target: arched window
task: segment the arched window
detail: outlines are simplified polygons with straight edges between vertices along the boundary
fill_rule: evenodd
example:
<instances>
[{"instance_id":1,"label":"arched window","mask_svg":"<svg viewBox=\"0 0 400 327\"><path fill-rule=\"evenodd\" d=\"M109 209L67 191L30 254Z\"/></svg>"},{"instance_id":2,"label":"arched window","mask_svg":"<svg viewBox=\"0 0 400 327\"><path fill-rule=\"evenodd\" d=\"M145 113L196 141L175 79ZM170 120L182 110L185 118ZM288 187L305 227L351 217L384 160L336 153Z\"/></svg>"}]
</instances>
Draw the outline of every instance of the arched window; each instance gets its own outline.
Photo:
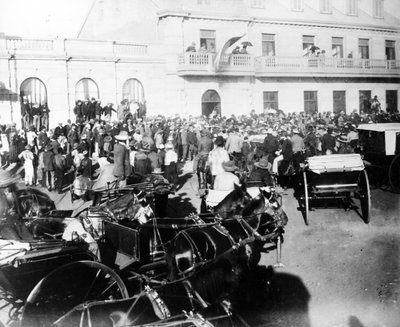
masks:
<instances>
[{"instance_id":1,"label":"arched window","mask_svg":"<svg viewBox=\"0 0 400 327\"><path fill-rule=\"evenodd\" d=\"M138 80L134 78L131 78L126 81L123 86L123 90L122 93L123 99L127 99L130 102L136 102L141 104L145 104L144 89L142 83Z\"/></svg>"},{"instance_id":2,"label":"arched window","mask_svg":"<svg viewBox=\"0 0 400 327\"><path fill-rule=\"evenodd\" d=\"M203 94L202 99L202 115L209 116L214 110L216 114L221 115L221 102L219 94L214 90L208 90Z\"/></svg>"},{"instance_id":3,"label":"arched window","mask_svg":"<svg viewBox=\"0 0 400 327\"><path fill-rule=\"evenodd\" d=\"M47 103L47 92L45 84L39 79L37 78L29 78L22 82L20 89L21 103L25 97L28 101L31 105L42 105L46 103Z\"/></svg>"},{"instance_id":4,"label":"arched window","mask_svg":"<svg viewBox=\"0 0 400 327\"><path fill-rule=\"evenodd\" d=\"M77 82L75 90L75 100L80 100L82 101L89 100L92 98L99 99L99 90L97 85L92 79L88 78L83 78Z\"/></svg>"}]
</instances>

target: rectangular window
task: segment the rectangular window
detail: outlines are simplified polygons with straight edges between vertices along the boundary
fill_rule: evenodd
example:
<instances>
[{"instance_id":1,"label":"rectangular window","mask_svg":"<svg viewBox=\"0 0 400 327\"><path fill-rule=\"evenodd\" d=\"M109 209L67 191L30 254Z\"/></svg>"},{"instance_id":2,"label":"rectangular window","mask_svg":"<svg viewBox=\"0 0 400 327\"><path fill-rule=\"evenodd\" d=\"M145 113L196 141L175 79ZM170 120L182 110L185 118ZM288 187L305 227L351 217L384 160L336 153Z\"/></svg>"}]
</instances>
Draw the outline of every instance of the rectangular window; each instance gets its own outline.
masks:
<instances>
[{"instance_id":1,"label":"rectangular window","mask_svg":"<svg viewBox=\"0 0 400 327\"><path fill-rule=\"evenodd\" d=\"M278 104L278 92L276 91L269 92L267 91L265 92L263 92L264 112L265 113L266 113L268 109L273 109L277 110L279 109Z\"/></svg>"},{"instance_id":2,"label":"rectangular window","mask_svg":"<svg viewBox=\"0 0 400 327\"><path fill-rule=\"evenodd\" d=\"M343 38L341 37L332 37L332 57L337 58L343 58Z\"/></svg>"},{"instance_id":3,"label":"rectangular window","mask_svg":"<svg viewBox=\"0 0 400 327\"><path fill-rule=\"evenodd\" d=\"M333 91L333 112L335 113L339 113L342 111L346 112L346 92L344 91Z\"/></svg>"},{"instance_id":4,"label":"rectangular window","mask_svg":"<svg viewBox=\"0 0 400 327\"><path fill-rule=\"evenodd\" d=\"M314 46L315 42L315 36L303 35L303 56L305 56L315 54L315 50L313 51Z\"/></svg>"},{"instance_id":5,"label":"rectangular window","mask_svg":"<svg viewBox=\"0 0 400 327\"><path fill-rule=\"evenodd\" d=\"M357 16L358 14L358 0L347 0L347 15L353 16Z\"/></svg>"},{"instance_id":6,"label":"rectangular window","mask_svg":"<svg viewBox=\"0 0 400 327\"><path fill-rule=\"evenodd\" d=\"M304 111L308 114L313 114L318 112L318 104L317 91L304 91Z\"/></svg>"},{"instance_id":7,"label":"rectangular window","mask_svg":"<svg viewBox=\"0 0 400 327\"><path fill-rule=\"evenodd\" d=\"M359 39L359 58L364 59L369 59L369 39Z\"/></svg>"},{"instance_id":8,"label":"rectangular window","mask_svg":"<svg viewBox=\"0 0 400 327\"><path fill-rule=\"evenodd\" d=\"M262 9L265 8L265 0L251 0L251 7L254 8Z\"/></svg>"},{"instance_id":9,"label":"rectangular window","mask_svg":"<svg viewBox=\"0 0 400 327\"><path fill-rule=\"evenodd\" d=\"M395 49L395 41L393 41L385 40L385 50L386 60L396 60Z\"/></svg>"},{"instance_id":10,"label":"rectangular window","mask_svg":"<svg viewBox=\"0 0 400 327\"><path fill-rule=\"evenodd\" d=\"M291 0L291 10L294 11L302 11L304 10L303 5L303 0Z\"/></svg>"},{"instance_id":11,"label":"rectangular window","mask_svg":"<svg viewBox=\"0 0 400 327\"><path fill-rule=\"evenodd\" d=\"M369 90L360 90L359 93L359 105L360 113L364 113L368 114L370 113L371 103L370 104L371 98L371 91Z\"/></svg>"},{"instance_id":12,"label":"rectangular window","mask_svg":"<svg viewBox=\"0 0 400 327\"><path fill-rule=\"evenodd\" d=\"M275 56L275 35L273 34L264 34L263 32L262 37L262 55L265 56Z\"/></svg>"},{"instance_id":13,"label":"rectangular window","mask_svg":"<svg viewBox=\"0 0 400 327\"><path fill-rule=\"evenodd\" d=\"M398 97L397 99L398 93L397 95L397 90L386 90L386 111L390 113L393 113L398 112Z\"/></svg>"},{"instance_id":14,"label":"rectangular window","mask_svg":"<svg viewBox=\"0 0 400 327\"><path fill-rule=\"evenodd\" d=\"M332 5L331 0L320 0L320 11L321 13L330 14L332 13Z\"/></svg>"},{"instance_id":15,"label":"rectangular window","mask_svg":"<svg viewBox=\"0 0 400 327\"><path fill-rule=\"evenodd\" d=\"M383 9L384 1L382 0L373 0L373 17L376 18L383 18L384 8Z\"/></svg>"},{"instance_id":16,"label":"rectangular window","mask_svg":"<svg viewBox=\"0 0 400 327\"><path fill-rule=\"evenodd\" d=\"M207 51L210 52L215 52L216 46L216 31L214 30L200 30L200 47L202 47L204 45Z\"/></svg>"}]
</instances>

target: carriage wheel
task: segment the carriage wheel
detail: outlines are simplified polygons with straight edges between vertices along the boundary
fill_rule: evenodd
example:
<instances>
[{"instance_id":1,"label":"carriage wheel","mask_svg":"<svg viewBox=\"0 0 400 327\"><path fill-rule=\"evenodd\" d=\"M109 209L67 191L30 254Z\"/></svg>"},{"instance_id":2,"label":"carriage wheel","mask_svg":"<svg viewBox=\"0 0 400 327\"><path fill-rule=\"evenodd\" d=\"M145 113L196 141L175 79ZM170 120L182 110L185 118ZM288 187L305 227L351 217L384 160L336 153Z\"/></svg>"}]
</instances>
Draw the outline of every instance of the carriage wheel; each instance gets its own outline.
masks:
<instances>
[{"instance_id":1,"label":"carriage wheel","mask_svg":"<svg viewBox=\"0 0 400 327\"><path fill-rule=\"evenodd\" d=\"M306 172L304 171L303 170L303 174L304 200L304 205L303 209L305 224L308 225L309 206L308 188Z\"/></svg>"},{"instance_id":2,"label":"carriage wheel","mask_svg":"<svg viewBox=\"0 0 400 327\"><path fill-rule=\"evenodd\" d=\"M98 262L84 261L78 261L61 266L49 274L40 281L31 292L23 309L21 327L32 327L53 326L54 322L78 305L90 301L96 300L97 301L129 298L129 294L122 279L110 268Z\"/></svg>"},{"instance_id":3,"label":"carriage wheel","mask_svg":"<svg viewBox=\"0 0 400 327\"><path fill-rule=\"evenodd\" d=\"M389 181L393 192L398 193L400 193L400 153L393 158L393 159L389 167Z\"/></svg>"},{"instance_id":4,"label":"carriage wheel","mask_svg":"<svg viewBox=\"0 0 400 327\"><path fill-rule=\"evenodd\" d=\"M360 173L358 181L358 196L360 203L362 217L365 223L369 223L370 219L371 203L370 189L368 176L366 171L364 170Z\"/></svg>"}]
</instances>

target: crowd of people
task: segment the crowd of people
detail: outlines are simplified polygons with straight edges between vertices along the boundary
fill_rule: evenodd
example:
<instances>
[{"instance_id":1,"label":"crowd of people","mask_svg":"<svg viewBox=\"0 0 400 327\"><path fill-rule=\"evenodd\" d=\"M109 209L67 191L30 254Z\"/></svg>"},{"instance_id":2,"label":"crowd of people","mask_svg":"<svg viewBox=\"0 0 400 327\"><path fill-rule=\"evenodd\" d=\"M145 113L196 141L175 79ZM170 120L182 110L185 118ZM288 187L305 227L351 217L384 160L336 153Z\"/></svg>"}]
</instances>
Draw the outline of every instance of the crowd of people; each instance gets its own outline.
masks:
<instances>
[{"instance_id":1,"label":"crowd of people","mask_svg":"<svg viewBox=\"0 0 400 327\"><path fill-rule=\"evenodd\" d=\"M178 187L178 164L193 160L193 173L196 173L200 158L207 158L212 177L211 185L218 189L228 189L239 182L235 177L227 178L225 172L236 172L251 167L250 178L257 180L265 180L265 185L271 182L270 176L279 175L287 175L292 170L297 172L304 157L334 153L350 153L355 151L358 141L357 126L362 123L400 121L400 114L381 112L370 114L359 114L355 112L348 114L342 112L334 114L330 112L312 114L294 113L257 114L253 111L247 115L224 117L214 113L208 117L203 116L183 118L176 116L170 119L163 116L147 117L109 112L105 116L103 108L98 116L94 110L94 116L77 113L75 122L60 123L52 129L42 125L38 129L34 125L18 130L15 123L9 126L3 125L0 130L0 142L1 165L5 167L13 163L20 163L25 168L24 180L26 185L41 185L51 191L63 192L63 178L68 171L89 178L94 178L93 164L106 161L114 163L114 176L123 181L133 174L141 176L148 174L163 174L173 186ZM216 178L221 174L225 174L225 178Z\"/></svg>"}]
</instances>

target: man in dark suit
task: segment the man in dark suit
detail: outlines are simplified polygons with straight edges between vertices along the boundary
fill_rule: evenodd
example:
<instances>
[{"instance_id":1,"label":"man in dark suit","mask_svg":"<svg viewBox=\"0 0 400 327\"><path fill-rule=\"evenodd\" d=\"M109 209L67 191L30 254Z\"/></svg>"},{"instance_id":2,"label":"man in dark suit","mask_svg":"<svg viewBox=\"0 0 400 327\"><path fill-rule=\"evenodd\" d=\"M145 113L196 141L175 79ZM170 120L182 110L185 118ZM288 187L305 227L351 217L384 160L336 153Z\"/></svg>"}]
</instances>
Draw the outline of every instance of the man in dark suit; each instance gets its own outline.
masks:
<instances>
[{"instance_id":1,"label":"man in dark suit","mask_svg":"<svg viewBox=\"0 0 400 327\"><path fill-rule=\"evenodd\" d=\"M115 136L116 142L114 146L114 164L113 175L118 178L119 181L123 181L131 174L131 170L129 154L129 150L125 142L128 140L128 134L126 131L122 131L117 135Z\"/></svg>"}]
</instances>

